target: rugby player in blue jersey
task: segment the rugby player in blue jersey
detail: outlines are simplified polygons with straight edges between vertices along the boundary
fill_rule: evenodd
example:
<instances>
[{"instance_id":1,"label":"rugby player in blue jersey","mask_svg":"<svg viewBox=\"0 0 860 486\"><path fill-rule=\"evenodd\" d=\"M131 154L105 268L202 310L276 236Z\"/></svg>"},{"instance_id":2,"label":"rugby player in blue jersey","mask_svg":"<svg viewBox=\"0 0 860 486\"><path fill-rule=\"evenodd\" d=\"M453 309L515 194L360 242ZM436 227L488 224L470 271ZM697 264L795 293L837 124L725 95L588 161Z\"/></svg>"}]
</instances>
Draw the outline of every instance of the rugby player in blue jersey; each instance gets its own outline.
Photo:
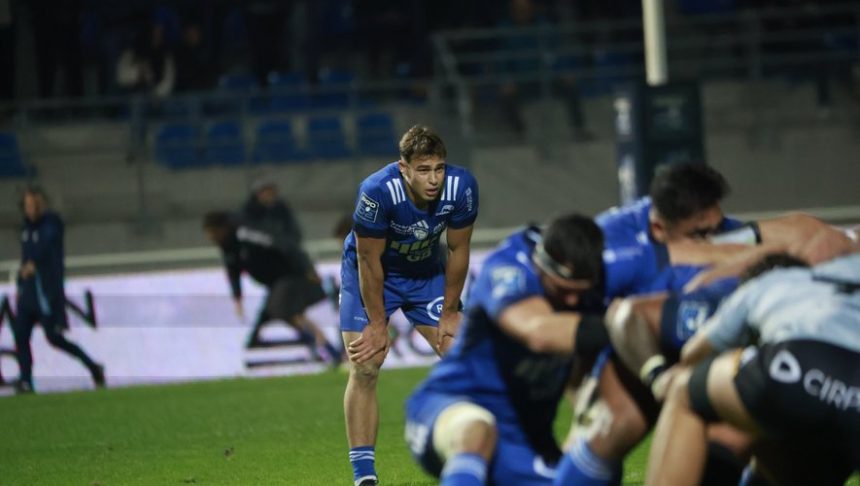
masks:
<instances>
[{"instance_id":1,"label":"rugby player in blue jersey","mask_svg":"<svg viewBox=\"0 0 860 486\"><path fill-rule=\"evenodd\" d=\"M472 228L478 212L478 188L476 180L468 170L446 163L447 152L443 140L428 127L414 126L405 133L399 143L400 160L389 164L365 179L359 187L353 219L353 230L345 240L342 260L340 304L340 328L351 363L349 378L344 397L344 408L350 460L356 485L375 485L378 481L375 465L375 445L379 419L376 390L378 374L389 348L388 319L399 308L407 318L438 353L443 354L451 344L460 322L460 298L468 268ZM448 255L442 256L439 242L445 232Z\"/></svg>"},{"instance_id":2,"label":"rugby player in blue jersey","mask_svg":"<svg viewBox=\"0 0 860 486\"><path fill-rule=\"evenodd\" d=\"M602 315L571 312L582 304L588 293L600 286L603 272L601 258L603 239L599 228L590 218L571 214L554 220L543 234L535 227L513 234L489 255L471 289L464 327L454 346L406 402L406 439L417 462L428 472L440 478L443 485L505 484L528 485L552 485L555 475L555 466L562 454L553 436L552 427L560 397L569 383L575 352L593 338L593 333L603 327Z\"/></svg>"}]
</instances>

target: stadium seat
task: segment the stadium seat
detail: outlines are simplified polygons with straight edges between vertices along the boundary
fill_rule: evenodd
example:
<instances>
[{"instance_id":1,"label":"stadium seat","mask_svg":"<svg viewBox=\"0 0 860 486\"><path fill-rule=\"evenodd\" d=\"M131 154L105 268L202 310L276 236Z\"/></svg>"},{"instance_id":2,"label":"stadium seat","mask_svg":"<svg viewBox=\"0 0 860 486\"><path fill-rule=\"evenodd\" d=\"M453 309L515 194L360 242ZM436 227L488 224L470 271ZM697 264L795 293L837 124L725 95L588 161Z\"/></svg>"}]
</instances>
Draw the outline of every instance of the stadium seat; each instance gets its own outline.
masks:
<instances>
[{"instance_id":1,"label":"stadium seat","mask_svg":"<svg viewBox=\"0 0 860 486\"><path fill-rule=\"evenodd\" d=\"M317 117L309 119L307 129L308 144L311 156L317 158L330 159L345 158L351 156L352 152L347 145L343 128L340 118L335 116Z\"/></svg>"},{"instance_id":2,"label":"stadium seat","mask_svg":"<svg viewBox=\"0 0 860 486\"><path fill-rule=\"evenodd\" d=\"M245 146L243 140L241 123L238 120L230 119L217 122L210 125L206 131L206 138L204 159L207 164L239 165L245 162Z\"/></svg>"},{"instance_id":3,"label":"stadium seat","mask_svg":"<svg viewBox=\"0 0 860 486\"><path fill-rule=\"evenodd\" d=\"M297 146L292 126L288 120L276 119L262 122L257 128L255 148L253 158L254 163L271 162L280 162L300 161L308 159L308 154Z\"/></svg>"},{"instance_id":4,"label":"stadium seat","mask_svg":"<svg viewBox=\"0 0 860 486\"><path fill-rule=\"evenodd\" d=\"M366 156L394 156L398 153L398 149L393 120L390 114L381 112L377 113L371 113L360 116L357 121L357 146L360 154Z\"/></svg>"},{"instance_id":5,"label":"stadium seat","mask_svg":"<svg viewBox=\"0 0 860 486\"><path fill-rule=\"evenodd\" d=\"M158 162L175 169L200 166L202 162L198 149L196 128L191 123L169 123L161 126L156 135L155 142L155 157Z\"/></svg>"},{"instance_id":6,"label":"stadium seat","mask_svg":"<svg viewBox=\"0 0 860 486\"><path fill-rule=\"evenodd\" d=\"M271 105L272 111L276 112L295 111L308 109L311 105L311 100L309 94L309 86L306 77L300 73L283 73L271 72L268 77L268 81L271 94Z\"/></svg>"},{"instance_id":7,"label":"stadium seat","mask_svg":"<svg viewBox=\"0 0 860 486\"><path fill-rule=\"evenodd\" d=\"M325 69L319 75L319 91L314 98L314 105L319 108L328 109L340 109L347 108L350 103L350 93L352 84L355 79L354 74L348 71Z\"/></svg>"},{"instance_id":8,"label":"stadium seat","mask_svg":"<svg viewBox=\"0 0 860 486\"><path fill-rule=\"evenodd\" d=\"M27 168L23 163L15 133L5 132L0 132L0 177L6 178L23 177L27 175Z\"/></svg>"}]
</instances>

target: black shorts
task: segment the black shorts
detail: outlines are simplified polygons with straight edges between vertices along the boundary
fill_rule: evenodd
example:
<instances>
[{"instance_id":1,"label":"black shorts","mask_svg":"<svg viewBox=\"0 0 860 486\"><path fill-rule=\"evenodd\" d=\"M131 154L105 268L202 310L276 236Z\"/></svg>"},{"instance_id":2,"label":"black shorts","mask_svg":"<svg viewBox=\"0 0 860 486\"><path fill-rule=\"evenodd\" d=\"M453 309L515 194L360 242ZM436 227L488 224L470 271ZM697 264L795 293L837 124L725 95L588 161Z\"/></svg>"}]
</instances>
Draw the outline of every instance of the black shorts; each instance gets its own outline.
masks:
<instances>
[{"instance_id":1,"label":"black shorts","mask_svg":"<svg viewBox=\"0 0 860 486\"><path fill-rule=\"evenodd\" d=\"M270 319L279 319L289 322L292 317L302 313L310 306L322 300L326 297L324 290L319 282L313 281L305 275L283 277L275 282L270 288L264 307L266 313Z\"/></svg>"},{"instance_id":2,"label":"black shorts","mask_svg":"<svg viewBox=\"0 0 860 486\"><path fill-rule=\"evenodd\" d=\"M763 429L768 437L778 440L802 441L820 448L834 449L834 453L860 466L860 354L831 344L808 340L795 340L745 349L734 383L746 408Z\"/></svg>"}]
</instances>

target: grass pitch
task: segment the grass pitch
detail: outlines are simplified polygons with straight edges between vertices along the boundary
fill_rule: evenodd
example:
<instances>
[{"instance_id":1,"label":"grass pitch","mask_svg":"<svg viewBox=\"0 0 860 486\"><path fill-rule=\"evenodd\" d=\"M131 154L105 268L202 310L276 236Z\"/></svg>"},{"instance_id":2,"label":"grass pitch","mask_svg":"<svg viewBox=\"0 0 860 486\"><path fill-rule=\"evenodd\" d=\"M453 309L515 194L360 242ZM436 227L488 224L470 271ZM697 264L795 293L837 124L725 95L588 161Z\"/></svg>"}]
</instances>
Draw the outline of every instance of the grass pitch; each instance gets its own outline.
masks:
<instances>
[{"instance_id":1,"label":"grass pitch","mask_svg":"<svg viewBox=\"0 0 860 486\"><path fill-rule=\"evenodd\" d=\"M179 385L110 389L102 391L10 397L0 399L0 484L98 485L242 484L351 485L351 474L344 431L342 403L346 374L332 372L319 375L265 379L244 379ZM403 400L427 372L427 368L383 371L379 384L380 426L377 448L377 468L384 485L430 485L436 483L413 463L403 439ZM626 462L625 484L642 484L647 445L636 450ZM571 416L564 405L558 423L558 431L566 431Z\"/></svg>"}]
</instances>

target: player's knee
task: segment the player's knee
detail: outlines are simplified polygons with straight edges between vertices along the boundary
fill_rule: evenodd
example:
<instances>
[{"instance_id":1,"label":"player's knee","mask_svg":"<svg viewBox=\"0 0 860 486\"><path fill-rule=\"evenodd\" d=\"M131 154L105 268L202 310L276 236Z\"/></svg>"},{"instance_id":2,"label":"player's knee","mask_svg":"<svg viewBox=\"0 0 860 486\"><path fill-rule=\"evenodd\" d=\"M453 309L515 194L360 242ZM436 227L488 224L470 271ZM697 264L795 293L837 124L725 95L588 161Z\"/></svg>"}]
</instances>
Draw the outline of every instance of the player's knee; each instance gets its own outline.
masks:
<instances>
[{"instance_id":1,"label":"player's knee","mask_svg":"<svg viewBox=\"0 0 860 486\"><path fill-rule=\"evenodd\" d=\"M55 347L61 346L65 340L63 336L59 332L55 331L47 331L46 329L45 335L46 339L49 343L51 345Z\"/></svg>"},{"instance_id":2,"label":"player's knee","mask_svg":"<svg viewBox=\"0 0 860 486\"><path fill-rule=\"evenodd\" d=\"M378 378L380 368L382 363L374 359L370 361L358 364L353 362L350 368L350 378L362 384L375 384Z\"/></svg>"},{"instance_id":3,"label":"player's knee","mask_svg":"<svg viewBox=\"0 0 860 486\"><path fill-rule=\"evenodd\" d=\"M482 407L469 402L460 402L450 406L441 413L434 424L433 433L433 446L438 456L444 460L446 460L456 454L466 452L478 454L487 459L491 458L495 447L497 438L496 421L492 413Z\"/></svg>"}]
</instances>

